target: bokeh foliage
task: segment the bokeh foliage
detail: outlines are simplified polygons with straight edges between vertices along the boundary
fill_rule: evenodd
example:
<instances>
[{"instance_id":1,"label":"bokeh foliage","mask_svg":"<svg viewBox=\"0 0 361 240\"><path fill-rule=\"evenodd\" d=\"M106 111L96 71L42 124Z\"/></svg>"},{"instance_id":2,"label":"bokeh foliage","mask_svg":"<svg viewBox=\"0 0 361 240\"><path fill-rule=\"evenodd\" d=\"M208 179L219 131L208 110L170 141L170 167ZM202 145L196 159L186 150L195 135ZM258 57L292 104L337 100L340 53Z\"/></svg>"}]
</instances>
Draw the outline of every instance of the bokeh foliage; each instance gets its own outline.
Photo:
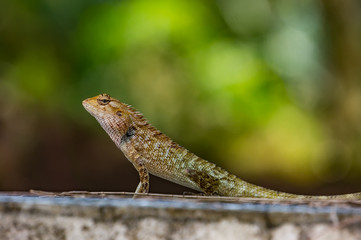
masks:
<instances>
[{"instance_id":1,"label":"bokeh foliage","mask_svg":"<svg viewBox=\"0 0 361 240\"><path fill-rule=\"evenodd\" d=\"M102 161L99 177L107 175L119 157L94 120L82 108L80 100L105 92L137 108L157 127L175 140L199 155L219 164L240 176L267 185L269 179L282 184L279 188L322 186L327 183L355 189L350 185L361 182L361 123L360 71L361 25L360 16L360 4L356 1L332 3L327 1L245 0L191 1L161 0L109 1L91 0L66 1L46 0L29 1L19 0L0 2L0 181L0 189L21 189L39 186L51 189L63 189L80 186L91 190L94 179L86 176L86 172L95 171L98 161ZM57 176L47 184L41 181L50 175ZM85 168L84 161L90 161L95 167ZM101 188L109 182L103 182L95 187ZM114 173L114 178L109 177L111 183L119 175ZM47 172L42 178L40 172Z\"/></svg>"}]
</instances>

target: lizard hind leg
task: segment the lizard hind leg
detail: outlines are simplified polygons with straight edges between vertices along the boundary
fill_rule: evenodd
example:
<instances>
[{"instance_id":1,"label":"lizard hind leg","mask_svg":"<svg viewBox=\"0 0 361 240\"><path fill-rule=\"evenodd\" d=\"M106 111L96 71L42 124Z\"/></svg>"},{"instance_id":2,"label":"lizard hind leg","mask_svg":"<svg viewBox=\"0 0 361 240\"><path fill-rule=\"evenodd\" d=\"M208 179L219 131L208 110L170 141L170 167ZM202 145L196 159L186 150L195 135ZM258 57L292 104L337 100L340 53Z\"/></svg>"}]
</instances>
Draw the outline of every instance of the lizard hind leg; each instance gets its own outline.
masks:
<instances>
[{"instance_id":1,"label":"lizard hind leg","mask_svg":"<svg viewBox=\"0 0 361 240\"><path fill-rule=\"evenodd\" d=\"M207 174L207 173L188 168L187 170L186 168L185 174L195 183L196 183L205 195L220 195L217 191L219 187L220 181L220 180Z\"/></svg>"}]
</instances>

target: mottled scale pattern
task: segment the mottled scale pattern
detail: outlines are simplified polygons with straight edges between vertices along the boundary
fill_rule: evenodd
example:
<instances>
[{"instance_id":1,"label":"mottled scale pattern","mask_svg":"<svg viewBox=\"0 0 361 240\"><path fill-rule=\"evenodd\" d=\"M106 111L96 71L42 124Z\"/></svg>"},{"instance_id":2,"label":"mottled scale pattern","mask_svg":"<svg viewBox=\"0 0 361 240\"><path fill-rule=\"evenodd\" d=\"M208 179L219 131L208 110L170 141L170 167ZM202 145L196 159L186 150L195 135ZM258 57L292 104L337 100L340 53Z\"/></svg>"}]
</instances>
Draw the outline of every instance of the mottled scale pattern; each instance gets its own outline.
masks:
<instances>
[{"instance_id":1,"label":"mottled scale pattern","mask_svg":"<svg viewBox=\"0 0 361 240\"><path fill-rule=\"evenodd\" d=\"M116 99L112 98L105 93L83 101L83 105L88 112L96 119L118 147L135 167L138 171L140 176L140 183L136 192L148 192L149 184L148 172L152 174L176 183L202 192L207 195L216 195L238 197L249 197L279 199L289 199L293 198L302 199L361 199L361 193L327 196L311 196L291 194L272 190L251 184L238 178L234 175L229 173L223 169L197 156L173 141L167 136L154 127L138 112L129 105L123 103Z\"/></svg>"}]
</instances>

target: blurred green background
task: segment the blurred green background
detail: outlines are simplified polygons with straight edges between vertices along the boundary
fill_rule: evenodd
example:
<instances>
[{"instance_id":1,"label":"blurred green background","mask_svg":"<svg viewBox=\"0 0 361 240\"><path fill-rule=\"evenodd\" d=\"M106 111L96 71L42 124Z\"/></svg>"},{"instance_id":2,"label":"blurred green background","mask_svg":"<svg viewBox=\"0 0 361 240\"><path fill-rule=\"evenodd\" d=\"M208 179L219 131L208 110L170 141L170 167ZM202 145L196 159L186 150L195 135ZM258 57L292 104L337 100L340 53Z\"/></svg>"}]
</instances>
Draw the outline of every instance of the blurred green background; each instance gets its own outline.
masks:
<instances>
[{"instance_id":1,"label":"blurred green background","mask_svg":"<svg viewBox=\"0 0 361 240\"><path fill-rule=\"evenodd\" d=\"M144 114L151 123L182 145L198 155L253 183L279 190L308 194L334 194L361 190L361 2L356 0L345 1L231 0L158 0L154 1L140 0L63 0L6 0L0 2L0 191L37 189L58 191L77 190L112 191L133 191L138 183L138 174L94 119L82 107L81 100L102 93L107 93L133 106ZM186 189L151 176L151 192L183 193Z\"/></svg>"}]
</instances>

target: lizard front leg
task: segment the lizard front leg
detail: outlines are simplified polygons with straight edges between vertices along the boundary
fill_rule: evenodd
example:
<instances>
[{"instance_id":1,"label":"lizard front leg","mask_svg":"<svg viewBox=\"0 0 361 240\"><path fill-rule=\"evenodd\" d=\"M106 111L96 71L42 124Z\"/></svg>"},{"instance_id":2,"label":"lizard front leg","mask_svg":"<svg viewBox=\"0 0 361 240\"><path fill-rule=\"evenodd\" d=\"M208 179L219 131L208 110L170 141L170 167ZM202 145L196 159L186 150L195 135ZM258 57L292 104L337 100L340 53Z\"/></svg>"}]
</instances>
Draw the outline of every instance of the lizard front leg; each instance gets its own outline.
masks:
<instances>
[{"instance_id":1,"label":"lizard front leg","mask_svg":"<svg viewBox=\"0 0 361 240\"><path fill-rule=\"evenodd\" d=\"M126 157L133 165L138 172L139 174L140 181L136 189L135 193L148 193L149 191L149 174L147 169L144 163L144 159L143 158L130 143L126 143L120 147Z\"/></svg>"},{"instance_id":2,"label":"lizard front leg","mask_svg":"<svg viewBox=\"0 0 361 240\"><path fill-rule=\"evenodd\" d=\"M140 155L139 154L139 158L135 158L137 159L133 161L134 168L135 167L139 174L140 181L136 189L135 193L148 193L149 191L149 174L147 168L146 168Z\"/></svg>"}]
</instances>

